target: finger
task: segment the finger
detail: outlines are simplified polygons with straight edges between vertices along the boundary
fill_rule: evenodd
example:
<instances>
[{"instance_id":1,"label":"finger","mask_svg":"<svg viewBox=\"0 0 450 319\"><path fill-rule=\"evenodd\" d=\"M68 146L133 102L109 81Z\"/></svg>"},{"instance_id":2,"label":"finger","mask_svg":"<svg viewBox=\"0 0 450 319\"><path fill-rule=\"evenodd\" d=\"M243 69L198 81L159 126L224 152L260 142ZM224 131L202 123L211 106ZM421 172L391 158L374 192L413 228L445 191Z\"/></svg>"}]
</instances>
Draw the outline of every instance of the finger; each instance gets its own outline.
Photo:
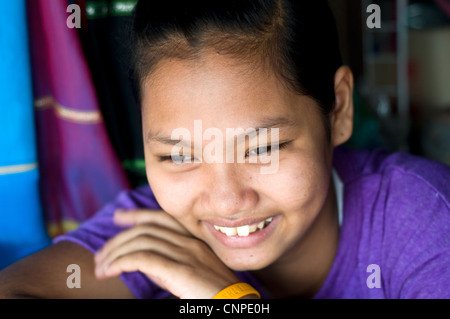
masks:
<instances>
[{"instance_id":1,"label":"finger","mask_svg":"<svg viewBox=\"0 0 450 319\"><path fill-rule=\"evenodd\" d=\"M129 272L139 271L143 273L151 280L158 284L161 288L166 289L165 278L171 278L170 274L174 274L176 262L165 256L153 251L136 251L129 254L121 256L113 261L101 274L99 278L106 278L118 276L122 273Z\"/></svg>"},{"instance_id":2,"label":"finger","mask_svg":"<svg viewBox=\"0 0 450 319\"><path fill-rule=\"evenodd\" d=\"M184 262L188 259L182 249L174 244L159 238L155 238L148 235L141 235L126 242L112 250L105 258L96 264L95 272L97 276L101 278L106 274L106 270L117 260L123 257L123 256L132 255L140 251L148 252L147 256L154 253L179 263ZM135 261L139 263L139 260Z\"/></svg>"},{"instance_id":3,"label":"finger","mask_svg":"<svg viewBox=\"0 0 450 319\"><path fill-rule=\"evenodd\" d=\"M161 288L169 291L174 295L180 298L210 298L226 286L239 281L235 274L231 270L227 269L230 274L224 276L220 272L216 272L216 268L212 269L208 267L203 269L199 264L195 265L182 263L158 252L140 250L119 257L112 262L104 271L103 277L111 277L120 275L121 273L139 271L144 274Z\"/></svg>"},{"instance_id":4,"label":"finger","mask_svg":"<svg viewBox=\"0 0 450 319\"><path fill-rule=\"evenodd\" d=\"M114 222L119 225L124 226L131 226L141 224L153 224L158 225L169 228L184 234L188 235L189 233L182 225L171 216L165 212L161 210L157 211L153 210L147 210L143 209L137 210L124 210L120 209L115 212L114 217Z\"/></svg>"},{"instance_id":5,"label":"finger","mask_svg":"<svg viewBox=\"0 0 450 319\"><path fill-rule=\"evenodd\" d=\"M170 229L159 226L145 224L139 225L127 230L120 233L116 236L110 240L98 251L95 256L95 262L100 263L105 260L111 252L120 246L134 238L144 235L146 235L161 239L171 243L177 246L182 246L184 241L186 240L186 236L180 234Z\"/></svg>"}]
</instances>

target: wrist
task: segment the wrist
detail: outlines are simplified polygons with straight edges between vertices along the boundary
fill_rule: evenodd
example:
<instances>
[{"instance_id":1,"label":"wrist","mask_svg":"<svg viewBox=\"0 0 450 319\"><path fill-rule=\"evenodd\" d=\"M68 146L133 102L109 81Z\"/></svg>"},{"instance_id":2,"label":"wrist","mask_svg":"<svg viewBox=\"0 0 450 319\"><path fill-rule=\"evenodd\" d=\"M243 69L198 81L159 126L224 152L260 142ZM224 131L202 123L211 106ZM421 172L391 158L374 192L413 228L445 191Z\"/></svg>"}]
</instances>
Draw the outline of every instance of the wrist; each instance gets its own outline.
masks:
<instances>
[{"instance_id":1,"label":"wrist","mask_svg":"<svg viewBox=\"0 0 450 319\"><path fill-rule=\"evenodd\" d=\"M226 287L214 296L213 299L259 299L260 295L258 291L248 284L247 283L239 282Z\"/></svg>"}]
</instances>

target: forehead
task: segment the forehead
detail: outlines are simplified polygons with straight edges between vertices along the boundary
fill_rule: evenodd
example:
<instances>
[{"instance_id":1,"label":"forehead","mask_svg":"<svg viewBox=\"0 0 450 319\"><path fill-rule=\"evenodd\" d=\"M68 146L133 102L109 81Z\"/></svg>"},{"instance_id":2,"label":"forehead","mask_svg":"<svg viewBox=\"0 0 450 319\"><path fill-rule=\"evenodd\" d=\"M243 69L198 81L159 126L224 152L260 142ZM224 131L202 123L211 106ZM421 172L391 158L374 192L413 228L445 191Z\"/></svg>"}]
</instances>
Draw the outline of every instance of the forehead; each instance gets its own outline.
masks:
<instances>
[{"instance_id":1,"label":"forehead","mask_svg":"<svg viewBox=\"0 0 450 319\"><path fill-rule=\"evenodd\" d=\"M201 59L195 60L185 60L175 59L162 61L144 83L142 94L142 104L144 125L151 122L157 129L167 127L188 127L196 120L201 120L210 127L243 127L250 122L257 122L259 118L294 117L301 97L287 89L275 75L264 68L251 64L238 63L231 58L210 52Z\"/></svg>"}]
</instances>

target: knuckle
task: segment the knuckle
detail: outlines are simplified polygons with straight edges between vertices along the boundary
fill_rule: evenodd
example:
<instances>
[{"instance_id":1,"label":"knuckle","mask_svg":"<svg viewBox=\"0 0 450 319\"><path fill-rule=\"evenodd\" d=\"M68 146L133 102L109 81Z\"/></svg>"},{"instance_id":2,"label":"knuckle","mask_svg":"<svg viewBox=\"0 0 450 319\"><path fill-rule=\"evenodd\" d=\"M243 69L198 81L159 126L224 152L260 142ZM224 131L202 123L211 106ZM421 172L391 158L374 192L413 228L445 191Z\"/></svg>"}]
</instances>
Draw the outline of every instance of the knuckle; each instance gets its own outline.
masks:
<instances>
[{"instance_id":1,"label":"knuckle","mask_svg":"<svg viewBox=\"0 0 450 319\"><path fill-rule=\"evenodd\" d=\"M151 243L152 239L148 234L139 234L135 239L136 244L142 247L143 246L145 246Z\"/></svg>"},{"instance_id":2,"label":"knuckle","mask_svg":"<svg viewBox=\"0 0 450 319\"><path fill-rule=\"evenodd\" d=\"M137 233L138 234L140 234L145 233L149 231L149 225L147 224L137 224L137 225L133 227L133 231Z\"/></svg>"},{"instance_id":3,"label":"knuckle","mask_svg":"<svg viewBox=\"0 0 450 319\"><path fill-rule=\"evenodd\" d=\"M144 266L148 264L150 259L151 259L152 255L149 251L145 251L138 251L133 254L132 259L134 264Z\"/></svg>"},{"instance_id":4,"label":"knuckle","mask_svg":"<svg viewBox=\"0 0 450 319\"><path fill-rule=\"evenodd\" d=\"M149 251L145 251L145 250L143 251L139 251L135 253L136 259L140 260L140 261L148 259L149 256L151 255Z\"/></svg>"},{"instance_id":5,"label":"knuckle","mask_svg":"<svg viewBox=\"0 0 450 319\"><path fill-rule=\"evenodd\" d=\"M187 240L187 244L194 252L198 253L204 251L206 247L205 243L195 238L188 238Z\"/></svg>"}]
</instances>

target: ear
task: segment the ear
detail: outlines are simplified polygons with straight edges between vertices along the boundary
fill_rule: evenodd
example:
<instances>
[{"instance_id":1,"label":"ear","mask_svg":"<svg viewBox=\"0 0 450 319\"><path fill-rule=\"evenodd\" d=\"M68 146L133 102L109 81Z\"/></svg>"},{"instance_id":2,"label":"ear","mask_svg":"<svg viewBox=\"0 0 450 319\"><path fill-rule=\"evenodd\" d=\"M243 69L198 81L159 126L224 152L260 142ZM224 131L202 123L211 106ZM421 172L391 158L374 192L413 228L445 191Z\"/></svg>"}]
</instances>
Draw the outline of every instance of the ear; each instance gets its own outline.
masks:
<instances>
[{"instance_id":1,"label":"ear","mask_svg":"<svg viewBox=\"0 0 450 319\"><path fill-rule=\"evenodd\" d=\"M338 146L346 142L351 137L353 130L353 93L354 83L352 71L348 66L341 66L337 71L335 75L334 89L335 91L335 107L330 119L331 121L331 141L334 147Z\"/></svg>"}]
</instances>

